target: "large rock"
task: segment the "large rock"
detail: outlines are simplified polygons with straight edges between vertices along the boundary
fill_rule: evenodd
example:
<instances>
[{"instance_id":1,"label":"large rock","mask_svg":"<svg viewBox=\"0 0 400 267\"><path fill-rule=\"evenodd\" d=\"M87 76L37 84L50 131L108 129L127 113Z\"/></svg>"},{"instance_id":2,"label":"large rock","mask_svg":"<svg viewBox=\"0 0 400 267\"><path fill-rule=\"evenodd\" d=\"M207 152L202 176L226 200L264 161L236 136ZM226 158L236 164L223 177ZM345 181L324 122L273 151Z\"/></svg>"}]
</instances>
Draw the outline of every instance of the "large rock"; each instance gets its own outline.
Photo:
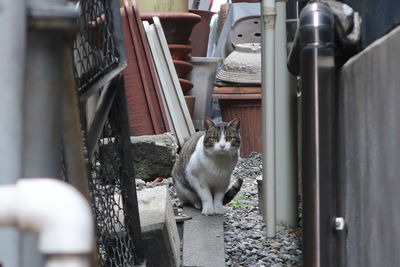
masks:
<instances>
[{"instance_id":1,"label":"large rock","mask_svg":"<svg viewBox=\"0 0 400 267\"><path fill-rule=\"evenodd\" d=\"M171 133L164 133L166 134L154 135L136 136L131 138L135 174L135 178L147 181L151 181L158 177L170 177L172 169L176 159L178 146L176 139Z\"/></svg>"},{"instance_id":2,"label":"large rock","mask_svg":"<svg viewBox=\"0 0 400 267\"><path fill-rule=\"evenodd\" d=\"M178 146L176 139L170 132L158 135L148 135L131 137L132 151L134 169L134 173L128 173L129 176L146 181L152 181L158 177L170 177L172 169L176 159ZM118 144L116 143L114 138L106 138L101 140L101 157L97 167L99 168L99 179L101 179L108 184L113 184L120 170L119 165L121 161Z\"/></svg>"},{"instance_id":3,"label":"large rock","mask_svg":"<svg viewBox=\"0 0 400 267\"><path fill-rule=\"evenodd\" d=\"M178 232L171 201L169 195L168 190L166 186L158 186L154 188L147 188L138 192L138 201L142 235L145 246L146 260L147 258L146 267L176 267L180 266L180 242Z\"/></svg>"}]
</instances>

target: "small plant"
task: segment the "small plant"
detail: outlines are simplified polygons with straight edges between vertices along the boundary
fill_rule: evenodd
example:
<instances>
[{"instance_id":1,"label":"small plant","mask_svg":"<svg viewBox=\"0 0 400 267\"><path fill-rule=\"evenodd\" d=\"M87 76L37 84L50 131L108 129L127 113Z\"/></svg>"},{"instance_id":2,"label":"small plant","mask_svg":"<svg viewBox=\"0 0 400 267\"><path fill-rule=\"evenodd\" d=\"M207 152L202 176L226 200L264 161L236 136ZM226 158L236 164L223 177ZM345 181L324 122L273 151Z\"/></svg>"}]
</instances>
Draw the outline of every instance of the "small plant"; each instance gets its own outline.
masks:
<instances>
[{"instance_id":1,"label":"small plant","mask_svg":"<svg viewBox=\"0 0 400 267\"><path fill-rule=\"evenodd\" d=\"M239 208L243 206L243 203L242 203L238 201L234 201L229 204L229 205L233 207Z\"/></svg>"},{"instance_id":2,"label":"small plant","mask_svg":"<svg viewBox=\"0 0 400 267\"><path fill-rule=\"evenodd\" d=\"M253 205L249 204L245 204L240 201L241 200L247 200L248 198L249 197L243 195L239 197L239 201L234 201L229 204L229 205L233 207L238 208L253 209L254 207Z\"/></svg>"}]
</instances>

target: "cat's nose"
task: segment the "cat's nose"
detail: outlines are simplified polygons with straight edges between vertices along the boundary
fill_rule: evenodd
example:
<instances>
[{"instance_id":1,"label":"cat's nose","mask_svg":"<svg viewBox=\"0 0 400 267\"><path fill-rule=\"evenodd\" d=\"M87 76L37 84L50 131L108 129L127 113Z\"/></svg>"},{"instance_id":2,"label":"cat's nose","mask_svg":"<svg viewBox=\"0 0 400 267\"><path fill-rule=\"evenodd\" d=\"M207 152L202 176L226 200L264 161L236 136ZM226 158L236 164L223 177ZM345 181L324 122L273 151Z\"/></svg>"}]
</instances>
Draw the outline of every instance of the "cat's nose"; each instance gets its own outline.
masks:
<instances>
[{"instance_id":1,"label":"cat's nose","mask_svg":"<svg viewBox=\"0 0 400 267\"><path fill-rule=\"evenodd\" d=\"M225 148L225 145L221 144L220 147L222 150Z\"/></svg>"}]
</instances>

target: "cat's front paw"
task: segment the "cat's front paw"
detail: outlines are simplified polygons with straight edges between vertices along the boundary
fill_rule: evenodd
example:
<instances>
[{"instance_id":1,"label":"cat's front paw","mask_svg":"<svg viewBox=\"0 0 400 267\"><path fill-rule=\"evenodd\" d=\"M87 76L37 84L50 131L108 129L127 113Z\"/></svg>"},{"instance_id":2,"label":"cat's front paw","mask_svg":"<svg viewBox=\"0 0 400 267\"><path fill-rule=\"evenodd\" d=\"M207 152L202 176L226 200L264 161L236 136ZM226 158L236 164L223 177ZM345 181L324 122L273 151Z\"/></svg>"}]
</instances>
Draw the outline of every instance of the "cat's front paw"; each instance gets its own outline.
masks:
<instances>
[{"instance_id":1,"label":"cat's front paw","mask_svg":"<svg viewBox=\"0 0 400 267\"><path fill-rule=\"evenodd\" d=\"M214 215L215 214L214 209L215 208L211 205L204 205L202 210L202 214L208 216L210 215Z\"/></svg>"},{"instance_id":2,"label":"cat's front paw","mask_svg":"<svg viewBox=\"0 0 400 267\"><path fill-rule=\"evenodd\" d=\"M215 206L214 208L215 214L222 215L223 215L228 211L222 206Z\"/></svg>"}]
</instances>

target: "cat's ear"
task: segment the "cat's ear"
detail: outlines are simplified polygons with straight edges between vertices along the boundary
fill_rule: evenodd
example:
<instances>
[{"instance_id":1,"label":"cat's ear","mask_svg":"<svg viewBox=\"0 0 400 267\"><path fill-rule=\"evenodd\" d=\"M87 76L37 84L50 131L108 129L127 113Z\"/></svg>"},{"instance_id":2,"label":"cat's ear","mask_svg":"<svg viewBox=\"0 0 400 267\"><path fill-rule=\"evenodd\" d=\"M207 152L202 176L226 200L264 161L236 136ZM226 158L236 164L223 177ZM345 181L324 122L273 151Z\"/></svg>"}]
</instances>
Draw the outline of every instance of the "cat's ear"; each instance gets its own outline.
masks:
<instances>
[{"instance_id":1,"label":"cat's ear","mask_svg":"<svg viewBox=\"0 0 400 267\"><path fill-rule=\"evenodd\" d=\"M241 118L237 117L235 118L228 123L227 126L230 127L235 128L237 130L241 129L240 128L240 119Z\"/></svg>"},{"instance_id":2,"label":"cat's ear","mask_svg":"<svg viewBox=\"0 0 400 267\"><path fill-rule=\"evenodd\" d=\"M203 121L204 127L207 131L210 127L216 127L216 125L210 118L206 116Z\"/></svg>"}]
</instances>

